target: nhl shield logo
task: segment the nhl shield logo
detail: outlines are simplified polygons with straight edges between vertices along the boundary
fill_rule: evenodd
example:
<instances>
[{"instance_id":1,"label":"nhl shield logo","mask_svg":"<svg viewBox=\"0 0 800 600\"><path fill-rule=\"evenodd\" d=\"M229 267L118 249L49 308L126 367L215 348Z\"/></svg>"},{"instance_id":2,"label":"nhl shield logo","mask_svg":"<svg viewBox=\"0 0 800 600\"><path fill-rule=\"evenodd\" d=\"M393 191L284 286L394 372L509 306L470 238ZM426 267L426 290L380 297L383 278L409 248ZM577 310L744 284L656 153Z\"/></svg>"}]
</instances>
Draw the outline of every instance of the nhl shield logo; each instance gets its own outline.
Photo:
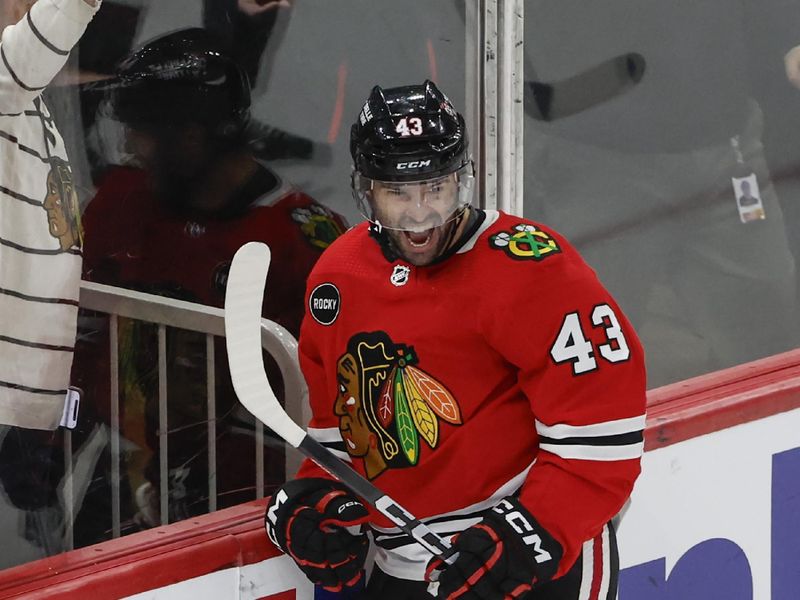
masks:
<instances>
[{"instance_id":1,"label":"nhl shield logo","mask_svg":"<svg viewBox=\"0 0 800 600\"><path fill-rule=\"evenodd\" d=\"M408 282L410 273L410 267L403 265L395 265L390 280L393 285L397 287L400 287L404 285Z\"/></svg>"}]
</instances>

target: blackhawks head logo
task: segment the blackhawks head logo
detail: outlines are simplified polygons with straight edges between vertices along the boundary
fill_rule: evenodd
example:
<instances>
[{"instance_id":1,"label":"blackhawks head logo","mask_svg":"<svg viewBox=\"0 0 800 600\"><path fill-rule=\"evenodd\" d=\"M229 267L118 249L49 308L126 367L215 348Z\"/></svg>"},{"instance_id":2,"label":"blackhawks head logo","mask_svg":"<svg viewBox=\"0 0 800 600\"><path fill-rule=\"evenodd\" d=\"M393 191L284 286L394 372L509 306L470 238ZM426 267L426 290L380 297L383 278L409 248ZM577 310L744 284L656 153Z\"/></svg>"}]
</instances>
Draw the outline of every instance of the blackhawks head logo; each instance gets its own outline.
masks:
<instances>
[{"instance_id":1,"label":"blackhawks head logo","mask_svg":"<svg viewBox=\"0 0 800 600\"><path fill-rule=\"evenodd\" d=\"M82 247L83 235L80 219L80 211L72 172L68 164L61 159L53 158L50 162L50 168L47 178L47 193L42 205L47 215L49 232L51 236L58 239L61 251L65 251L73 247Z\"/></svg>"},{"instance_id":2,"label":"blackhawks head logo","mask_svg":"<svg viewBox=\"0 0 800 600\"><path fill-rule=\"evenodd\" d=\"M292 219L299 224L301 230L311 245L320 249L325 249L337 238L342 234L344 230L337 218L331 211L320 205L312 204L305 208L297 208L292 213Z\"/></svg>"},{"instance_id":3,"label":"blackhawks head logo","mask_svg":"<svg viewBox=\"0 0 800 600\"><path fill-rule=\"evenodd\" d=\"M421 439L432 450L438 445L440 420L453 425L461 425L460 409L454 398L444 385L418 367L418 359L413 347L393 343L385 332L359 333L350 339L346 352L337 363L338 394L334 406L334 412L339 418L339 429L350 457L363 459L367 477L372 480L388 468L401 468L417 464L421 451Z\"/></svg>"}]
</instances>

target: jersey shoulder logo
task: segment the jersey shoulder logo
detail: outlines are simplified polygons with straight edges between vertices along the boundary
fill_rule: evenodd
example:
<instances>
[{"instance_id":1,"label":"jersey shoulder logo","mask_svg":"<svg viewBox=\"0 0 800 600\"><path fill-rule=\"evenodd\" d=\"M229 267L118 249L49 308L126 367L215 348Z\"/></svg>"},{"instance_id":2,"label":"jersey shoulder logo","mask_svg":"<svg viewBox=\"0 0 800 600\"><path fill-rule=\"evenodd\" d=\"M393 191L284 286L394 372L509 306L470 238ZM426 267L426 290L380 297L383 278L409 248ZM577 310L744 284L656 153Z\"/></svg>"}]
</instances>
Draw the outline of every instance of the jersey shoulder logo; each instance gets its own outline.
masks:
<instances>
[{"instance_id":1,"label":"jersey shoulder logo","mask_svg":"<svg viewBox=\"0 0 800 600\"><path fill-rule=\"evenodd\" d=\"M341 301L340 293L337 287L333 283L327 282L321 284L314 288L309 297L309 302L308 307L311 315L319 324L327 326L333 324L339 314Z\"/></svg>"},{"instance_id":2,"label":"jersey shoulder logo","mask_svg":"<svg viewBox=\"0 0 800 600\"><path fill-rule=\"evenodd\" d=\"M562 251L555 239L548 233L531 224L520 223L510 231L502 231L489 237L489 243L491 248L505 251L507 256L516 260L530 260L539 261Z\"/></svg>"},{"instance_id":3,"label":"jersey shoulder logo","mask_svg":"<svg viewBox=\"0 0 800 600\"><path fill-rule=\"evenodd\" d=\"M291 214L293 220L298 223L303 234L311 245L322 250L326 248L343 233L344 229L333 212L319 204L312 204L306 207L294 209Z\"/></svg>"},{"instance_id":4,"label":"jersey shoulder logo","mask_svg":"<svg viewBox=\"0 0 800 600\"><path fill-rule=\"evenodd\" d=\"M413 347L394 343L384 331L355 334L348 342L346 351L337 361L337 394L333 409L339 420L339 428L347 451L352 458L362 459L367 477L372 480L388 469L409 467L417 464L421 454L421 439L432 451L439 443L440 421L456 426L462 424L460 407L450 391L440 382L418 366L420 361Z\"/></svg>"}]
</instances>

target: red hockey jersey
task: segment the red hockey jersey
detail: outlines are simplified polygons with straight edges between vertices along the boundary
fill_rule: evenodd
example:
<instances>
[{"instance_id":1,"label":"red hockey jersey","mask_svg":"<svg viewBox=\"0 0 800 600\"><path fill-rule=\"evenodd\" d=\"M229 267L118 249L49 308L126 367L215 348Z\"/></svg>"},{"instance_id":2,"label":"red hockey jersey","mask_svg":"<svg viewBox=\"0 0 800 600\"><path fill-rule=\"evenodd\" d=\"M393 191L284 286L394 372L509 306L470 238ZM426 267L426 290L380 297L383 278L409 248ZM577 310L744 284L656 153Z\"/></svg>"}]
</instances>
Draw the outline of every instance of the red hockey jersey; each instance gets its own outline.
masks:
<instances>
[{"instance_id":1,"label":"red hockey jersey","mask_svg":"<svg viewBox=\"0 0 800 600\"><path fill-rule=\"evenodd\" d=\"M173 210L153 194L146 171L122 166L109 171L85 212L84 277L91 281L153 293L222 308L229 266L237 249L248 241L263 241L271 246L275 257L268 279L273 293L264 301L263 316L280 324L295 336L299 334L306 278L325 247L347 228L342 218L274 175L276 186L236 212L213 216ZM167 374L170 478L174 476L181 485L169 485L177 500L170 499L170 521L208 511L209 477L207 455L208 432L206 345L205 336L167 328ZM120 415L124 434L137 444L149 461L142 475L135 474L158 484L159 417L157 330L142 323L120 325ZM216 340L216 486L219 508L258 498L252 423L247 415L242 415L228 375L224 340ZM109 322L95 315L82 313L80 341L77 345L73 381L85 391L82 411L104 421L110 418ZM286 479L283 450L266 444L263 479L267 494ZM279 394L281 382L275 362L265 361ZM123 508L122 521L132 518Z\"/></svg>"},{"instance_id":2,"label":"red hockey jersey","mask_svg":"<svg viewBox=\"0 0 800 600\"><path fill-rule=\"evenodd\" d=\"M233 255L240 246L250 241L262 241L270 245L275 256L268 283L276 293L265 301L264 314L297 335L303 312L302 303L306 276L324 248L347 228L342 218L300 191L281 182L273 190L238 213L225 217L175 212L157 199L150 190L146 173L137 168L119 167L107 174L83 217L86 233L84 279L161 294L222 308L227 274Z\"/></svg>"},{"instance_id":3,"label":"red hockey jersey","mask_svg":"<svg viewBox=\"0 0 800 600\"><path fill-rule=\"evenodd\" d=\"M562 236L531 221L488 210L479 228L455 254L438 264L419 268L399 260L389 263L364 223L351 230L327 249L309 277L300 343L300 361L309 386L312 413L309 434L349 462L373 483L441 535L452 535L478 522L483 512L504 497L515 493L540 523L560 542L565 551L556 576L562 575L574 562L584 541L592 539L623 506L640 471L645 415L645 373L643 352L634 330L593 272ZM376 512L373 516L378 565L388 574L408 579L422 580L429 553ZM301 468L299 476L325 476L308 460Z\"/></svg>"}]
</instances>

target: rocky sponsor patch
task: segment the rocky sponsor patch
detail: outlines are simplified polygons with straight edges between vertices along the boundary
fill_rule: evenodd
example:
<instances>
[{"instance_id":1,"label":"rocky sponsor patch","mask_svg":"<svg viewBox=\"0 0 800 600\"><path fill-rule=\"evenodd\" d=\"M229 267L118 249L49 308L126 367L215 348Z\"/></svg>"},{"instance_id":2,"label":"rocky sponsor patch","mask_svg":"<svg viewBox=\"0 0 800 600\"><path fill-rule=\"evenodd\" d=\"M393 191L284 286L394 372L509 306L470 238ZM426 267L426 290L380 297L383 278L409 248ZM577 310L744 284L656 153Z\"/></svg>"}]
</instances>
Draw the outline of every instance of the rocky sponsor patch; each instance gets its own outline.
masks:
<instances>
[{"instance_id":1,"label":"rocky sponsor patch","mask_svg":"<svg viewBox=\"0 0 800 600\"><path fill-rule=\"evenodd\" d=\"M317 286L311 293L309 299L309 311L313 318L319 323L323 325L331 325L337 319L340 309L341 297L338 289L333 283L324 283Z\"/></svg>"}]
</instances>

